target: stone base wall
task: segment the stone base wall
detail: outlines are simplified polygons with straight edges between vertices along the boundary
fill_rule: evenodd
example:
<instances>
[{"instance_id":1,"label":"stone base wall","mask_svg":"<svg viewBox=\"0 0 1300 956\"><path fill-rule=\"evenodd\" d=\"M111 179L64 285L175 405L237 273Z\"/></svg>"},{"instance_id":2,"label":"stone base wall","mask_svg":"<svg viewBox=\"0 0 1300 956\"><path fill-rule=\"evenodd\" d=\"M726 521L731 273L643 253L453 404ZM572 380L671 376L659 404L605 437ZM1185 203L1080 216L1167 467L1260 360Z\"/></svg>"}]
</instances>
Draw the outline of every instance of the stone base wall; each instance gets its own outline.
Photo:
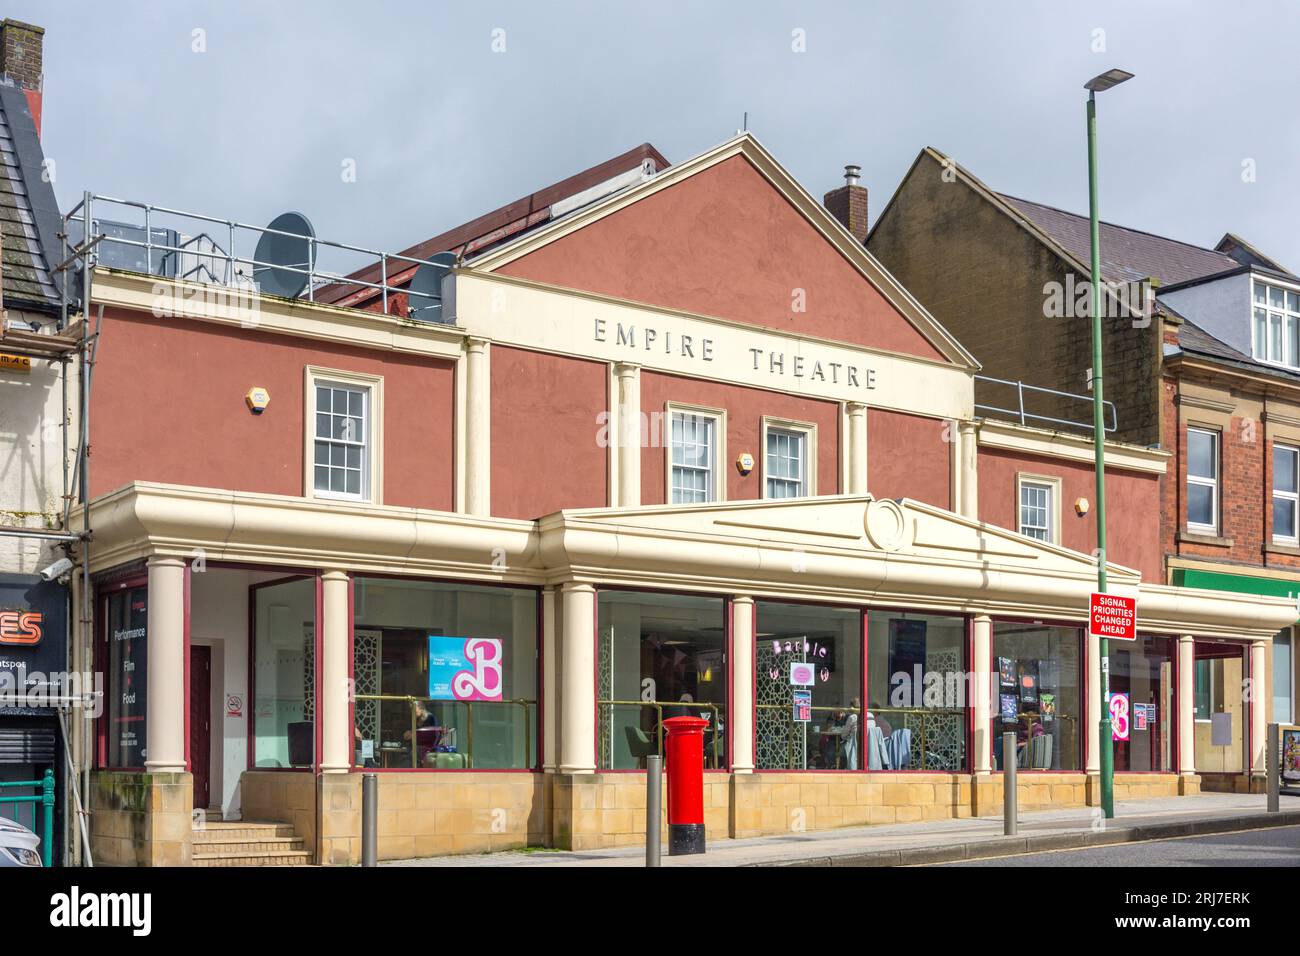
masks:
<instances>
[{"instance_id":1,"label":"stone base wall","mask_svg":"<svg viewBox=\"0 0 1300 956\"><path fill-rule=\"evenodd\" d=\"M97 866L185 866L190 864L192 855L192 823L193 779L189 773L159 773L116 771L96 771L91 773L89 826L92 857Z\"/></svg>"},{"instance_id":2,"label":"stone base wall","mask_svg":"<svg viewBox=\"0 0 1300 956\"><path fill-rule=\"evenodd\" d=\"M645 773L541 774L526 772L379 773L378 858L395 859L543 846L577 850L643 845L646 823ZM707 841L862 826L1001 815L1003 776L936 773L763 773L705 773L704 812ZM98 862L113 865L184 865L190 861L191 779L187 774L98 773L92 777L92 845ZM361 859L362 775L248 771L241 780L244 820L291 823L321 864L356 865ZM1026 810L1094 806L1099 802L1099 777L1082 773L1021 773L1018 778L1019 806ZM1128 800L1200 792L1201 780L1189 774L1116 774L1115 799ZM667 843L667 782L661 797L663 839Z\"/></svg>"},{"instance_id":3,"label":"stone base wall","mask_svg":"<svg viewBox=\"0 0 1300 956\"><path fill-rule=\"evenodd\" d=\"M243 820L253 822L273 822L291 824L308 849L315 847L317 842L317 777L310 771L282 771L252 770L242 773L240 789L241 815Z\"/></svg>"}]
</instances>

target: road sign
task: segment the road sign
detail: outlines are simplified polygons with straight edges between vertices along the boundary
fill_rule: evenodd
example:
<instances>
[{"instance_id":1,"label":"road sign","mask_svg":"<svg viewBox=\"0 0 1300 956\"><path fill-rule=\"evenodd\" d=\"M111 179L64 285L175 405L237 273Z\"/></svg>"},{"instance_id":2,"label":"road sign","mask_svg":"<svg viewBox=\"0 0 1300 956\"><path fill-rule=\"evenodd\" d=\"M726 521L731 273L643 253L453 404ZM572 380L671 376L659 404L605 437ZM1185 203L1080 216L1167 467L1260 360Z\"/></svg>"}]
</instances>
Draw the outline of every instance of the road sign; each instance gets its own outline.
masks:
<instances>
[{"instance_id":1,"label":"road sign","mask_svg":"<svg viewBox=\"0 0 1300 956\"><path fill-rule=\"evenodd\" d=\"M1136 624L1136 599L1112 594L1105 594L1093 592L1090 599L1090 635L1094 637L1133 641L1137 639Z\"/></svg>"}]
</instances>

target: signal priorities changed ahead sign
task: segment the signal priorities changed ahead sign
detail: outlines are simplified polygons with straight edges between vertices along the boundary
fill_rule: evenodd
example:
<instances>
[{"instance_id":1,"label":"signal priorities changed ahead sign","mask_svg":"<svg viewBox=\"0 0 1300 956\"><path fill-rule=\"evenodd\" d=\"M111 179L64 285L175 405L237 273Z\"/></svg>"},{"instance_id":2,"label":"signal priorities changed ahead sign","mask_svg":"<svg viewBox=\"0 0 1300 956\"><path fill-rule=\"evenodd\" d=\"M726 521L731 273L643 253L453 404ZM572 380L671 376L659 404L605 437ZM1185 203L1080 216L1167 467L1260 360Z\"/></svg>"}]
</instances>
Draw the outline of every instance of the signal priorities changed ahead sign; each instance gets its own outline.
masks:
<instances>
[{"instance_id":1,"label":"signal priorities changed ahead sign","mask_svg":"<svg viewBox=\"0 0 1300 956\"><path fill-rule=\"evenodd\" d=\"M1093 592L1090 597L1089 634L1094 637L1133 641L1137 639L1136 626L1136 599L1112 594L1105 594Z\"/></svg>"}]
</instances>

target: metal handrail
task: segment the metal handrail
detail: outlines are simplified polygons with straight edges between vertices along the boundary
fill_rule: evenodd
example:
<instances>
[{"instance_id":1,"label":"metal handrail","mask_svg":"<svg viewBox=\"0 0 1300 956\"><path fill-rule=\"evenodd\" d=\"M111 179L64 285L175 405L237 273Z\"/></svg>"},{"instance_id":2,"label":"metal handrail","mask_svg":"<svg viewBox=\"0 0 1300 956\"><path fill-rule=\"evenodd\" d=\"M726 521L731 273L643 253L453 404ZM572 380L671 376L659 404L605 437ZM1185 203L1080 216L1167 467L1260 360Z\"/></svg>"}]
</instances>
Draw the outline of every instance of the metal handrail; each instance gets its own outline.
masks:
<instances>
[{"instance_id":1,"label":"metal handrail","mask_svg":"<svg viewBox=\"0 0 1300 956\"><path fill-rule=\"evenodd\" d=\"M1091 396L1061 391L1044 387L1028 385L1020 381L1005 380L983 375L975 375L974 380L1013 387L1017 390L1017 408L1007 408L977 403L973 406L977 412L989 412L1007 415L1017 419L1020 425L1025 426L1032 421L1085 429L1092 432L1094 426L1091 420L1081 421L1057 418L1032 412L1026 411L1025 392L1049 395L1081 401L1091 404L1093 400ZM1114 433L1118 428L1116 405L1107 399L1102 405L1109 411L1110 423L1102 427L1106 433Z\"/></svg>"},{"instance_id":2,"label":"metal handrail","mask_svg":"<svg viewBox=\"0 0 1300 956\"><path fill-rule=\"evenodd\" d=\"M531 767L532 761L531 716L530 708L536 706L537 701L525 698L490 701L451 700L403 695L355 694L354 701L403 702L408 704L411 721L410 753L412 769L418 769L418 760L416 703L463 705L467 708L467 729L466 770L474 767L474 722L473 709L475 705L502 705L519 706L523 709L525 760Z\"/></svg>"},{"instance_id":3,"label":"metal handrail","mask_svg":"<svg viewBox=\"0 0 1300 956\"><path fill-rule=\"evenodd\" d=\"M673 707L708 711L713 714L712 725L713 732L712 745L714 769L720 769L719 731L721 727L722 706L711 702L655 701L598 699L597 704L611 707L618 706L654 707L656 712L657 752L662 756L664 752L663 742L664 736L663 711L664 707Z\"/></svg>"},{"instance_id":4,"label":"metal handrail","mask_svg":"<svg viewBox=\"0 0 1300 956\"><path fill-rule=\"evenodd\" d=\"M95 235L93 241L146 250L146 267L152 271L156 252L165 257L169 253L224 261L228 272L226 283L212 283L235 287L236 266L246 266L254 269L272 269L307 276L306 299L314 302L317 289L336 284L374 290L381 295L384 313L388 314L389 296L398 293L429 300L439 300L438 294L415 291L404 285L393 285L394 280L407 280L410 272L422 265L437 265L429 260L291 232L224 219L153 204L98 194L89 194L63 217L65 235L71 222L81 223L84 243L91 238L85 222L96 223L95 202L143 211L144 221L143 231L145 240ZM306 266L264 261L236 254L236 233L240 230L257 234L281 236L308 241L308 253ZM155 215L170 216L223 227L227 234L227 249L221 249L206 231L202 233L212 244L212 251L200 251L190 247L154 241ZM373 258L377 262L363 264L348 275L317 269L318 251L323 248L358 254ZM355 275L375 265L380 269L380 282L371 282ZM389 261L405 264L395 276L390 275Z\"/></svg>"},{"instance_id":5,"label":"metal handrail","mask_svg":"<svg viewBox=\"0 0 1300 956\"><path fill-rule=\"evenodd\" d=\"M859 729L854 736L861 730L862 715L865 709L861 707L855 708L844 706L814 705L809 708L812 712L852 713L859 716ZM755 709L788 710L792 707L792 703L755 703ZM793 733L787 733L787 750L788 764L794 765L794 743L797 738ZM831 730L819 730L818 734L837 735ZM805 725L803 739L806 740L810 729ZM791 769L806 769L807 760L805 753L804 767ZM803 723L791 720L790 724ZM839 752L836 756L838 770Z\"/></svg>"}]
</instances>

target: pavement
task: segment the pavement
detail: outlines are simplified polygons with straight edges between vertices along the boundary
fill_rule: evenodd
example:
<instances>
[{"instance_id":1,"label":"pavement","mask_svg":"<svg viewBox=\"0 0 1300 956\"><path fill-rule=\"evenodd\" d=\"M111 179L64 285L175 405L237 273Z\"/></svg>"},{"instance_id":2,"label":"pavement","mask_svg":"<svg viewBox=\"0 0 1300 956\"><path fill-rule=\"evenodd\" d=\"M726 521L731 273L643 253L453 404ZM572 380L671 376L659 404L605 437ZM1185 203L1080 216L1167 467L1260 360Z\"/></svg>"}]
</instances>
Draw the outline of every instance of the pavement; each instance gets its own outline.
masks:
<instances>
[{"instance_id":1,"label":"pavement","mask_svg":"<svg viewBox=\"0 0 1300 956\"><path fill-rule=\"evenodd\" d=\"M683 857L662 856L662 866L889 866L937 864L1197 836L1287 826L1300 826L1300 797L1282 796L1280 813L1267 814L1264 794L1203 794L1199 795L1117 802L1114 819L1106 820L1090 807L1020 813L1017 836L1004 836L1002 816L792 833L741 840L718 839L709 842L706 854ZM387 861L383 866L494 866L517 867L590 866L644 867L644 845L584 851L533 849L482 854Z\"/></svg>"}]
</instances>

